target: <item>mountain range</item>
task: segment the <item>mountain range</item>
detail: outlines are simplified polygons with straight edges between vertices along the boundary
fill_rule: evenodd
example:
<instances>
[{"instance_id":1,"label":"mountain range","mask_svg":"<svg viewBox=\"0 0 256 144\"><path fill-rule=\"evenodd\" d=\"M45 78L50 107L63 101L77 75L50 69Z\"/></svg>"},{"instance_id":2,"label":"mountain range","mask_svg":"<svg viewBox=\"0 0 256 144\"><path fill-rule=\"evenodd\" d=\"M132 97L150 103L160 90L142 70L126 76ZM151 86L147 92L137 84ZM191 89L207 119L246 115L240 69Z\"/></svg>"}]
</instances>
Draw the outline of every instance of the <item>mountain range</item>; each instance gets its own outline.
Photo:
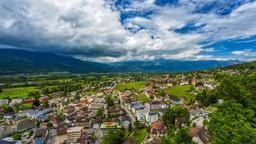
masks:
<instances>
[{"instance_id":1,"label":"mountain range","mask_svg":"<svg viewBox=\"0 0 256 144\"><path fill-rule=\"evenodd\" d=\"M38 52L27 51L23 50L11 49L0 49L0 74L9 74L32 73L37 73L60 72L83 73L92 73L121 72L184 72L188 71L208 69L227 66L242 63L239 61L226 61L204 60L165 60L163 59L151 61L131 61L123 62L105 63L101 63L88 61L84 61L71 57L58 55L50 53Z\"/></svg>"}]
</instances>

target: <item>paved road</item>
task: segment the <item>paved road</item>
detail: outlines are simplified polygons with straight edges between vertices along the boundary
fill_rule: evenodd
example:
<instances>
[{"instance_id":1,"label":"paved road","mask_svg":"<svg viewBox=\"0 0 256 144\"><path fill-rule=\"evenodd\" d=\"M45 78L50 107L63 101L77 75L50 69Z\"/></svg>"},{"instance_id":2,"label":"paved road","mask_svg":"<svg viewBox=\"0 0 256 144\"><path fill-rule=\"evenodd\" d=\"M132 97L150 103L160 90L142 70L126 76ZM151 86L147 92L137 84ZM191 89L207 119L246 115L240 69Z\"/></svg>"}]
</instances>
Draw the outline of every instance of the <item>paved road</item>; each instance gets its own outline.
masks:
<instances>
[{"instance_id":1,"label":"paved road","mask_svg":"<svg viewBox=\"0 0 256 144\"><path fill-rule=\"evenodd\" d=\"M96 135L97 140L96 138L96 144L100 144L101 140L101 138L100 129L98 129L100 128L96 129L96 134L95 132Z\"/></svg>"},{"instance_id":2,"label":"paved road","mask_svg":"<svg viewBox=\"0 0 256 144\"><path fill-rule=\"evenodd\" d=\"M33 128L33 135L24 143L28 143L27 144L33 141L35 136L36 128Z\"/></svg>"},{"instance_id":3,"label":"paved road","mask_svg":"<svg viewBox=\"0 0 256 144\"><path fill-rule=\"evenodd\" d=\"M55 129L51 129L50 128L49 133L45 141L47 144L55 144L55 139L57 132L57 130Z\"/></svg>"},{"instance_id":4,"label":"paved road","mask_svg":"<svg viewBox=\"0 0 256 144\"><path fill-rule=\"evenodd\" d=\"M126 112L130 118L132 123L132 127L134 128L134 123L136 120L135 116L129 111L127 107L125 107L123 103L123 99L122 96L119 96L121 106Z\"/></svg>"}]
</instances>

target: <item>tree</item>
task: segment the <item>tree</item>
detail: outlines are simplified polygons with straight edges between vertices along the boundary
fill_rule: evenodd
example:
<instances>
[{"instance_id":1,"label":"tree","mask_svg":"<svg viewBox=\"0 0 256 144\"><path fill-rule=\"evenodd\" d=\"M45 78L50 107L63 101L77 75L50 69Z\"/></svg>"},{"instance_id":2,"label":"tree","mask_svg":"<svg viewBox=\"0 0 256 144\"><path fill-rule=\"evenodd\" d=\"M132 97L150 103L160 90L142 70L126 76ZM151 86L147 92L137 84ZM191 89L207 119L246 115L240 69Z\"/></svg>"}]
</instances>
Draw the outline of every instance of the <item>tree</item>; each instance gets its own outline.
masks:
<instances>
[{"instance_id":1,"label":"tree","mask_svg":"<svg viewBox=\"0 0 256 144\"><path fill-rule=\"evenodd\" d=\"M164 90L160 90L159 92L158 90L158 95L164 97L166 94Z\"/></svg>"},{"instance_id":2,"label":"tree","mask_svg":"<svg viewBox=\"0 0 256 144\"><path fill-rule=\"evenodd\" d=\"M128 131L131 132L132 130L132 126L131 121L129 124Z\"/></svg>"},{"instance_id":3,"label":"tree","mask_svg":"<svg viewBox=\"0 0 256 144\"><path fill-rule=\"evenodd\" d=\"M241 143L252 144L256 143L256 136L255 121L256 123L255 116L255 111L247 108L243 107L243 105L234 101L226 101L221 105L219 106L217 111L212 114L211 119L208 124L208 129L211 136L211 143L215 144L220 143Z\"/></svg>"},{"instance_id":4,"label":"tree","mask_svg":"<svg viewBox=\"0 0 256 144\"><path fill-rule=\"evenodd\" d=\"M7 106L3 108L5 109L7 113L11 113L15 111L14 110L11 106L7 105Z\"/></svg>"},{"instance_id":5,"label":"tree","mask_svg":"<svg viewBox=\"0 0 256 144\"><path fill-rule=\"evenodd\" d=\"M39 91L32 91L27 94L29 95L27 96L32 97L36 99L40 97Z\"/></svg>"},{"instance_id":6,"label":"tree","mask_svg":"<svg viewBox=\"0 0 256 144\"><path fill-rule=\"evenodd\" d=\"M0 88L0 93L3 92L3 89L1 85Z\"/></svg>"},{"instance_id":7,"label":"tree","mask_svg":"<svg viewBox=\"0 0 256 144\"><path fill-rule=\"evenodd\" d=\"M46 125L48 129L52 128L53 126L54 125L50 122L49 121Z\"/></svg>"},{"instance_id":8,"label":"tree","mask_svg":"<svg viewBox=\"0 0 256 144\"><path fill-rule=\"evenodd\" d=\"M100 116L102 119L104 116L104 109L100 108L98 110L97 108L96 116Z\"/></svg>"},{"instance_id":9,"label":"tree","mask_svg":"<svg viewBox=\"0 0 256 144\"><path fill-rule=\"evenodd\" d=\"M141 128L141 124L139 120L137 118L134 123L135 128L137 129Z\"/></svg>"},{"instance_id":10,"label":"tree","mask_svg":"<svg viewBox=\"0 0 256 144\"><path fill-rule=\"evenodd\" d=\"M111 95L109 95L105 98L106 104L107 102L108 107L110 107L114 105L114 102Z\"/></svg>"},{"instance_id":11,"label":"tree","mask_svg":"<svg viewBox=\"0 0 256 144\"><path fill-rule=\"evenodd\" d=\"M179 144L189 144L193 143L191 136L188 135L188 130L183 128L181 128L181 129L176 132L178 133L176 133L174 138L173 139L174 142L172 143Z\"/></svg>"},{"instance_id":12,"label":"tree","mask_svg":"<svg viewBox=\"0 0 256 144\"><path fill-rule=\"evenodd\" d=\"M40 126L40 122L38 121L36 121L36 127L39 128Z\"/></svg>"},{"instance_id":13,"label":"tree","mask_svg":"<svg viewBox=\"0 0 256 144\"><path fill-rule=\"evenodd\" d=\"M205 89L195 98L198 100L205 106L207 107L208 106L214 104L218 102L218 97L216 93L216 91L209 91Z\"/></svg>"},{"instance_id":14,"label":"tree","mask_svg":"<svg viewBox=\"0 0 256 144\"><path fill-rule=\"evenodd\" d=\"M33 106L40 106L40 102L38 98L35 98L34 102L33 100Z\"/></svg>"},{"instance_id":15,"label":"tree","mask_svg":"<svg viewBox=\"0 0 256 144\"><path fill-rule=\"evenodd\" d=\"M103 136L102 140L102 144L119 144L123 142L124 138L124 131L122 130L114 130L116 131L111 130L104 136Z\"/></svg>"},{"instance_id":16,"label":"tree","mask_svg":"<svg viewBox=\"0 0 256 144\"><path fill-rule=\"evenodd\" d=\"M167 109L165 111L163 115L163 120L165 124L167 127L168 128L173 128L175 124L175 118L181 117L184 118L189 119L189 114L187 110L182 108L179 106L175 106L175 107Z\"/></svg>"},{"instance_id":17,"label":"tree","mask_svg":"<svg viewBox=\"0 0 256 144\"><path fill-rule=\"evenodd\" d=\"M21 136L22 137L20 133L17 133L12 136L14 140L21 140Z\"/></svg>"}]
</instances>

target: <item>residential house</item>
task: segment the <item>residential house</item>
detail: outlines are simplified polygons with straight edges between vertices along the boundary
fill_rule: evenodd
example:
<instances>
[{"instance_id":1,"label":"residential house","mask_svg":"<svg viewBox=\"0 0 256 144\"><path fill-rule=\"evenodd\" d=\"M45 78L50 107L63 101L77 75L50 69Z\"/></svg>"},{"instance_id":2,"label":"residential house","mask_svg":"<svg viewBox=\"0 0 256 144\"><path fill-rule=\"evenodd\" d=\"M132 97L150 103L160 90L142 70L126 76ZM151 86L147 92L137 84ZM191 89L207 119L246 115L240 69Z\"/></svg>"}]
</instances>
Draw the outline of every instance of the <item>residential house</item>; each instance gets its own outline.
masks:
<instances>
[{"instance_id":1,"label":"residential house","mask_svg":"<svg viewBox=\"0 0 256 144\"><path fill-rule=\"evenodd\" d=\"M162 103L163 102L159 101L154 100L156 101L151 101L145 104L146 108L149 109L164 109L168 106L167 105Z\"/></svg>"},{"instance_id":2,"label":"residential house","mask_svg":"<svg viewBox=\"0 0 256 144\"><path fill-rule=\"evenodd\" d=\"M17 131L20 132L30 129L34 128L35 126L35 121L34 120L26 119L24 120L22 120L17 123Z\"/></svg>"},{"instance_id":3,"label":"residential house","mask_svg":"<svg viewBox=\"0 0 256 144\"><path fill-rule=\"evenodd\" d=\"M180 117L176 118L175 119L175 127L177 128L181 128L187 125L189 122L186 118Z\"/></svg>"},{"instance_id":4,"label":"residential house","mask_svg":"<svg viewBox=\"0 0 256 144\"><path fill-rule=\"evenodd\" d=\"M35 136L35 144L43 144L43 140L46 138L47 134L47 129L45 128L39 128L41 129L36 129Z\"/></svg>"},{"instance_id":5,"label":"residential house","mask_svg":"<svg viewBox=\"0 0 256 144\"><path fill-rule=\"evenodd\" d=\"M89 104L88 108L94 111L98 110L99 109L105 109L106 108L106 104L104 103L93 102Z\"/></svg>"},{"instance_id":6,"label":"residential house","mask_svg":"<svg viewBox=\"0 0 256 144\"><path fill-rule=\"evenodd\" d=\"M9 100L7 99L1 99L0 102L0 106L4 105L8 105L9 104Z\"/></svg>"},{"instance_id":7,"label":"residential house","mask_svg":"<svg viewBox=\"0 0 256 144\"><path fill-rule=\"evenodd\" d=\"M75 123L76 127L85 127L83 128L87 129L91 128L92 123L92 119L90 118L80 118L78 119L77 119Z\"/></svg>"},{"instance_id":8,"label":"residential house","mask_svg":"<svg viewBox=\"0 0 256 144\"><path fill-rule=\"evenodd\" d=\"M205 128L190 128L189 130L189 134L191 135L194 142L198 144L208 144L210 139L210 136L208 132Z\"/></svg>"},{"instance_id":9,"label":"residential house","mask_svg":"<svg viewBox=\"0 0 256 144\"><path fill-rule=\"evenodd\" d=\"M101 136L105 136L103 135L107 134L108 131L111 130L121 129L121 126L116 122L105 122L101 124L100 128L101 132Z\"/></svg>"},{"instance_id":10,"label":"residential house","mask_svg":"<svg viewBox=\"0 0 256 144\"><path fill-rule=\"evenodd\" d=\"M8 136L16 132L16 125L10 125L6 123L2 122L0 124L0 139Z\"/></svg>"},{"instance_id":11,"label":"residential house","mask_svg":"<svg viewBox=\"0 0 256 144\"><path fill-rule=\"evenodd\" d=\"M172 104L177 104L178 105L183 103L183 98L171 98L170 100Z\"/></svg>"},{"instance_id":12,"label":"residential house","mask_svg":"<svg viewBox=\"0 0 256 144\"><path fill-rule=\"evenodd\" d=\"M39 98L40 103L43 103L48 101L48 96L43 96Z\"/></svg>"},{"instance_id":13,"label":"residential house","mask_svg":"<svg viewBox=\"0 0 256 144\"><path fill-rule=\"evenodd\" d=\"M127 116L119 116L119 118L118 118L122 125L126 128L128 128L131 122L130 123L130 118Z\"/></svg>"},{"instance_id":14,"label":"residential house","mask_svg":"<svg viewBox=\"0 0 256 144\"><path fill-rule=\"evenodd\" d=\"M13 105L22 104L22 99L18 98L19 99L12 99L10 103L10 105Z\"/></svg>"},{"instance_id":15,"label":"residential house","mask_svg":"<svg viewBox=\"0 0 256 144\"><path fill-rule=\"evenodd\" d=\"M151 124L150 132L150 136L153 137L160 137L164 135L167 131L167 130L163 123L159 121L156 121Z\"/></svg>"},{"instance_id":16,"label":"residential house","mask_svg":"<svg viewBox=\"0 0 256 144\"><path fill-rule=\"evenodd\" d=\"M57 129L57 134L55 138L55 142L58 144L64 144L67 138L67 132L68 126L65 124L60 125Z\"/></svg>"},{"instance_id":17,"label":"residential house","mask_svg":"<svg viewBox=\"0 0 256 144\"><path fill-rule=\"evenodd\" d=\"M21 102L24 104L31 104L35 101L32 99L25 99Z\"/></svg>"},{"instance_id":18,"label":"residential house","mask_svg":"<svg viewBox=\"0 0 256 144\"><path fill-rule=\"evenodd\" d=\"M27 110L26 113L27 117L33 119L40 120L38 121L43 121L47 120L48 117L44 115L47 110L45 111L35 110L29 109L31 110Z\"/></svg>"}]
</instances>

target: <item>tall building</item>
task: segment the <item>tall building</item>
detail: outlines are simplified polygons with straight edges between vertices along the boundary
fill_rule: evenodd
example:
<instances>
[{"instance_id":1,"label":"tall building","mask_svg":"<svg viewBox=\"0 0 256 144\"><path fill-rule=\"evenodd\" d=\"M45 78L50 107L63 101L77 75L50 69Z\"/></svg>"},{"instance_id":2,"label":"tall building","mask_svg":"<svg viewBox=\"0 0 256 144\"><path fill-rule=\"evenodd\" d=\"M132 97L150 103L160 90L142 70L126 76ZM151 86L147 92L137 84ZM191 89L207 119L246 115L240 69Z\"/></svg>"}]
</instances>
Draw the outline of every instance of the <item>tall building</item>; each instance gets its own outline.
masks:
<instances>
[{"instance_id":1,"label":"tall building","mask_svg":"<svg viewBox=\"0 0 256 144\"><path fill-rule=\"evenodd\" d=\"M82 131L83 127L72 127L68 129L67 132L67 143L69 144L76 143L77 139L81 137L82 135Z\"/></svg>"}]
</instances>

